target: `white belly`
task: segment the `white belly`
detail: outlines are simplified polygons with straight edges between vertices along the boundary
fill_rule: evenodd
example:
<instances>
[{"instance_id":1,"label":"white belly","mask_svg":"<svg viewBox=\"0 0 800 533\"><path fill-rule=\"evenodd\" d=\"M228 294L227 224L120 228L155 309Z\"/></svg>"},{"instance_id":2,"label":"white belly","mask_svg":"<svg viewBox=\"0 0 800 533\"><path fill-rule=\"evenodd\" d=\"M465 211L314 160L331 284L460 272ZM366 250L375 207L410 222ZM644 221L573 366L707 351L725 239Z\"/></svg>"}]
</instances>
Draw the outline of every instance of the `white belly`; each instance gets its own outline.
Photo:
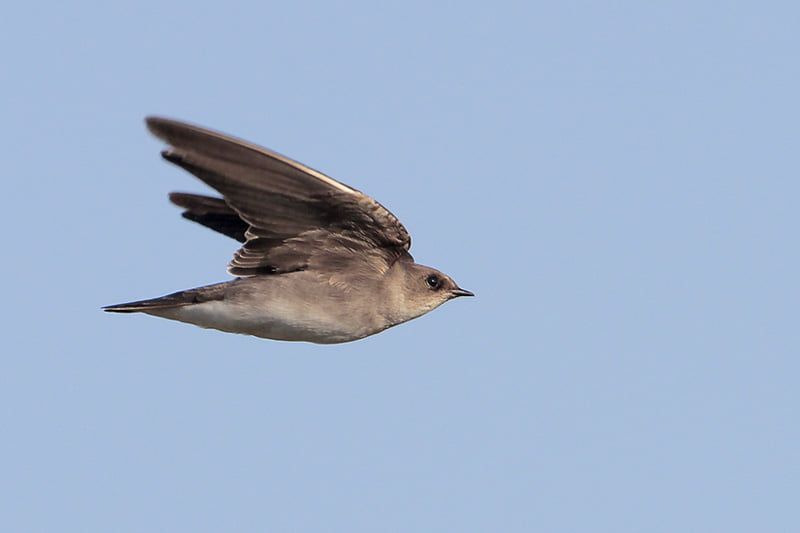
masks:
<instances>
[{"instance_id":1,"label":"white belly","mask_svg":"<svg viewBox=\"0 0 800 533\"><path fill-rule=\"evenodd\" d=\"M210 328L228 332L246 334L264 338L289 341L303 341L326 344L352 341L376 332L383 328L372 328L354 327L351 317L339 315L335 309L322 309L318 306L306 305L299 305L295 302L271 301L268 308L240 303L231 303L223 300L202 303L170 309L154 311L150 314L193 324L205 328Z\"/></svg>"}]
</instances>

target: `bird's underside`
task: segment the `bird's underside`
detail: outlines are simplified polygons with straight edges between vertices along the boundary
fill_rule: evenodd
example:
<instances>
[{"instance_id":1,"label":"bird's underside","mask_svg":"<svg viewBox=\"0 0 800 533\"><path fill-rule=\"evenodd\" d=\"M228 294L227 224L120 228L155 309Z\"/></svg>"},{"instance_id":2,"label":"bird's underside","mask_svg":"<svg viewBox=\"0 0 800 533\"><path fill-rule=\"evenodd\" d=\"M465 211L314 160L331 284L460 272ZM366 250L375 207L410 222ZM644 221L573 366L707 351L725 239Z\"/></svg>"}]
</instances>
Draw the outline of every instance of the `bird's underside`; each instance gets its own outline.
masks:
<instances>
[{"instance_id":1,"label":"bird's underside","mask_svg":"<svg viewBox=\"0 0 800 533\"><path fill-rule=\"evenodd\" d=\"M303 341L327 344L351 341L376 333L393 325L382 313L375 312L369 301L370 292L361 291L354 295L341 290L328 291L325 298L319 298L321 282L318 275L309 271L298 271L281 275L258 275L174 293L162 297L111 306L106 311L125 313L139 312L227 332L244 334L276 340ZM343 305L349 305L358 311L344 314L340 312ZM363 304L353 307L354 299L361 299Z\"/></svg>"}]
</instances>

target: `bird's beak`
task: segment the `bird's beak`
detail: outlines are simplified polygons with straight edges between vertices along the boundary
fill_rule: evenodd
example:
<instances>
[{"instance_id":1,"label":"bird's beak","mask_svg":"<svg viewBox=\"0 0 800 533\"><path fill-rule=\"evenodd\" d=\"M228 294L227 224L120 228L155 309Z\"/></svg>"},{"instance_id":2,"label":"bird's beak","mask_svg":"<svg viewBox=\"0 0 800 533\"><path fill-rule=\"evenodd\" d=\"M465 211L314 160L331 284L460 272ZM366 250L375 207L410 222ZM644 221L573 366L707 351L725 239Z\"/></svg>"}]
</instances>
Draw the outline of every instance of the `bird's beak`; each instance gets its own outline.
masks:
<instances>
[{"instance_id":1,"label":"bird's beak","mask_svg":"<svg viewBox=\"0 0 800 533\"><path fill-rule=\"evenodd\" d=\"M451 293L454 298L456 297L465 296L476 296L472 292L459 288L457 288L453 290L452 289Z\"/></svg>"}]
</instances>

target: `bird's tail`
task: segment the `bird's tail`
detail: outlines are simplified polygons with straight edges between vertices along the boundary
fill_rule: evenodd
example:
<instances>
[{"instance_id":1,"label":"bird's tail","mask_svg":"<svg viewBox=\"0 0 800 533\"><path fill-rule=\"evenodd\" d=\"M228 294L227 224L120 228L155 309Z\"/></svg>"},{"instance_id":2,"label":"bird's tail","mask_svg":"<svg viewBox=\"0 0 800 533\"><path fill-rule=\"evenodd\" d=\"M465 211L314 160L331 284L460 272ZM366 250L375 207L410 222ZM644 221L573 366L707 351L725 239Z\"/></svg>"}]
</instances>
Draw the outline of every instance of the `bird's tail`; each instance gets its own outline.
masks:
<instances>
[{"instance_id":1,"label":"bird's tail","mask_svg":"<svg viewBox=\"0 0 800 533\"><path fill-rule=\"evenodd\" d=\"M191 302L175 302L165 297L156 298L131 302L116 304L102 307L102 310L107 312L122 313L144 312L159 309L177 307L187 305Z\"/></svg>"},{"instance_id":2,"label":"bird's tail","mask_svg":"<svg viewBox=\"0 0 800 533\"><path fill-rule=\"evenodd\" d=\"M216 300L223 300L225 288L228 282L221 283L177 292L160 297L106 306L101 309L107 312L124 313L145 312L191 305Z\"/></svg>"}]
</instances>

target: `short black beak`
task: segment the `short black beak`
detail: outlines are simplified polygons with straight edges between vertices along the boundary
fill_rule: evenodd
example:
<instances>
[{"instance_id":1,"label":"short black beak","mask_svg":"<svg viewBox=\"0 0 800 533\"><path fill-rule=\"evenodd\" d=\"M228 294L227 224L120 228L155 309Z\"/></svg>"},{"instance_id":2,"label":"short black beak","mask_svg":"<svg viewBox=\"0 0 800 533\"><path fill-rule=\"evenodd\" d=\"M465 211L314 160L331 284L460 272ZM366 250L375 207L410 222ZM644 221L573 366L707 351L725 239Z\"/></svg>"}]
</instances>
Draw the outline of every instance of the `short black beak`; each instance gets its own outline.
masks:
<instances>
[{"instance_id":1,"label":"short black beak","mask_svg":"<svg viewBox=\"0 0 800 533\"><path fill-rule=\"evenodd\" d=\"M450 292L454 296L452 297L469 296L476 296L472 292L459 288L455 289Z\"/></svg>"}]
</instances>

